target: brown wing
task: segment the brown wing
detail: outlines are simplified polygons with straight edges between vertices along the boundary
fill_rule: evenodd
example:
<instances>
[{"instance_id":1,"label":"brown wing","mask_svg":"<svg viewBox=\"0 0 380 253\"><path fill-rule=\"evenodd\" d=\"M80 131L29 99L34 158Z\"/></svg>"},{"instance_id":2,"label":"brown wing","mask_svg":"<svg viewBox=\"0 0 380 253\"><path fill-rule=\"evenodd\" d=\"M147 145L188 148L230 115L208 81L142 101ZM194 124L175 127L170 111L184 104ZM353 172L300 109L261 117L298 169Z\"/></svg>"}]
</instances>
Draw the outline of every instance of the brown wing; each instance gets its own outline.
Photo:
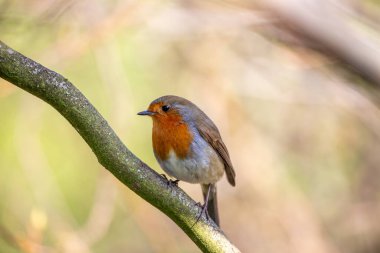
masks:
<instances>
[{"instance_id":1,"label":"brown wing","mask_svg":"<svg viewBox=\"0 0 380 253\"><path fill-rule=\"evenodd\" d=\"M232 186L235 186L235 172L232 165L228 151L225 145L222 140L219 132L217 128L213 122L203 113L202 114L201 121L197 123L197 128L200 134L214 149L219 155L223 161L228 181Z\"/></svg>"}]
</instances>

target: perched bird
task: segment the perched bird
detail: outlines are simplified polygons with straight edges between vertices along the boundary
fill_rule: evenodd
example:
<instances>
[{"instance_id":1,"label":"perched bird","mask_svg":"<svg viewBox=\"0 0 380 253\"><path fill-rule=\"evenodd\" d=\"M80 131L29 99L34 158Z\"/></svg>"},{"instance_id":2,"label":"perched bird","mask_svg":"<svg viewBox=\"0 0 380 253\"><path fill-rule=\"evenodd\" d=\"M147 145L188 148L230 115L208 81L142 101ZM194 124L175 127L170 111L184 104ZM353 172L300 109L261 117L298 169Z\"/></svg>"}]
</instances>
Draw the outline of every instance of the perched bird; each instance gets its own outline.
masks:
<instances>
[{"instance_id":1,"label":"perched bird","mask_svg":"<svg viewBox=\"0 0 380 253\"><path fill-rule=\"evenodd\" d=\"M226 147L216 126L206 114L193 103L183 98L176 96L163 96L155 100L149 105L148 110L138 113L138 115L149 115L153 120L152 138L154 154L158 162L162 168L168 175L177 179L175 183L179 180L191 183L197 183L201 184L203 194L205 203L202 207L202 211L197 220L198 220L205 211L215 222L219 226L219 219L217 201L216 183L226 171L228 182L235 187L235 173Z\"/></svg>"}]
</instances>

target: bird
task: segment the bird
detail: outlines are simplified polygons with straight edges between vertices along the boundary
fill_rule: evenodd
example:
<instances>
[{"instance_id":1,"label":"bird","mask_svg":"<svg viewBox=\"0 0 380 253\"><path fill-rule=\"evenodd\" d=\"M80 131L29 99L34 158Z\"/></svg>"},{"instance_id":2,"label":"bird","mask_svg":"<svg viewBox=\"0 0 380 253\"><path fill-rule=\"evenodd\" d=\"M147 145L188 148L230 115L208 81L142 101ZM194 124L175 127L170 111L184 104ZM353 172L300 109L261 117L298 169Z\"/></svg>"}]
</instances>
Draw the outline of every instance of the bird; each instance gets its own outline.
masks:
<instances>
[{"instance_id":1,"label":"bird","mask_svg":"<svg viewBox=\"0 0 380 253\"><path fill-rule=\"evenodd\" d=\"M235 186L235 173L228 150L221 137L219 130L213 122L202 110L189 100L178 96L170 95L166 95L153 100L150 104L147 110L139 112L138 115L147 116L151 117L153 121L152 134L153 151L156 159L163 170L171 177L176 178L176 180L170 180L167 182L176 184L180 181L201 185L204 201L201 211L196 221L205 213L207 218L211 217L216 224L220 226L219 214L217 203L217 191L216 184L222 177L225 174L230 185Z\"/></svg>"}]
</instances>

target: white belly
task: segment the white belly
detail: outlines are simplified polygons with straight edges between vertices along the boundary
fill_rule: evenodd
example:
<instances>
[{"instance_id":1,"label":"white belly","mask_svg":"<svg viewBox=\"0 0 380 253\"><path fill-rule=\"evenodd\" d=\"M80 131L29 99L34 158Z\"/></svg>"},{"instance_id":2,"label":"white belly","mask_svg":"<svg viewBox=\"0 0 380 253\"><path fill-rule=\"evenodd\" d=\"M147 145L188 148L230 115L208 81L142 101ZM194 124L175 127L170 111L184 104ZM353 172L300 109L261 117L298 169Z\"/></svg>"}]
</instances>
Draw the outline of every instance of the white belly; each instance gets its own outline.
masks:
<instances>
[{"instance_id":1,"label":"white belly","mask_svg":"<svg viewBox=\"0 0 380 253\"><path fill-rule=\"evenodd\" d=\"M169 156L167 160L163 161L158 160L161 166L165 172L171 176L180 180L185 181L191 183L198 183L205 184L214 183L218 181L223 175L224 171L224 165L221 160L219 156L209 144L202 139L197 142L193 142L191 149L188 156L190 158L182 159L178 158L173 150L170 151Z\"/></svg>"}]
</instances>

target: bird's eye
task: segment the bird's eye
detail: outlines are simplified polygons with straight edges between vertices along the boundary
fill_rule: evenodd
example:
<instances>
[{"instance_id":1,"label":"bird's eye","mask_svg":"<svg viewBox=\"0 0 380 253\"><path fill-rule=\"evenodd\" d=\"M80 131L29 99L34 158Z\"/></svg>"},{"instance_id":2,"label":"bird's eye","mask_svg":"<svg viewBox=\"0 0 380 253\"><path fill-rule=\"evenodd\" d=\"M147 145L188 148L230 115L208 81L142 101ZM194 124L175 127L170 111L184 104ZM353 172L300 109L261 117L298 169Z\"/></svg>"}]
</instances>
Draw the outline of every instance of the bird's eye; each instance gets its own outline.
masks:
<instances>
[{"instance_id":1,"label":"bird's eye","mask_svg":"<svg viewBox=\"0 0 380 253\"><path fill-rule=\"evenodd\" d=\"M163 105L165 106L162 106L162 110L165 112L167 112L170 108L171 107L167 105Z\"/></svg>"}]
</instances>

